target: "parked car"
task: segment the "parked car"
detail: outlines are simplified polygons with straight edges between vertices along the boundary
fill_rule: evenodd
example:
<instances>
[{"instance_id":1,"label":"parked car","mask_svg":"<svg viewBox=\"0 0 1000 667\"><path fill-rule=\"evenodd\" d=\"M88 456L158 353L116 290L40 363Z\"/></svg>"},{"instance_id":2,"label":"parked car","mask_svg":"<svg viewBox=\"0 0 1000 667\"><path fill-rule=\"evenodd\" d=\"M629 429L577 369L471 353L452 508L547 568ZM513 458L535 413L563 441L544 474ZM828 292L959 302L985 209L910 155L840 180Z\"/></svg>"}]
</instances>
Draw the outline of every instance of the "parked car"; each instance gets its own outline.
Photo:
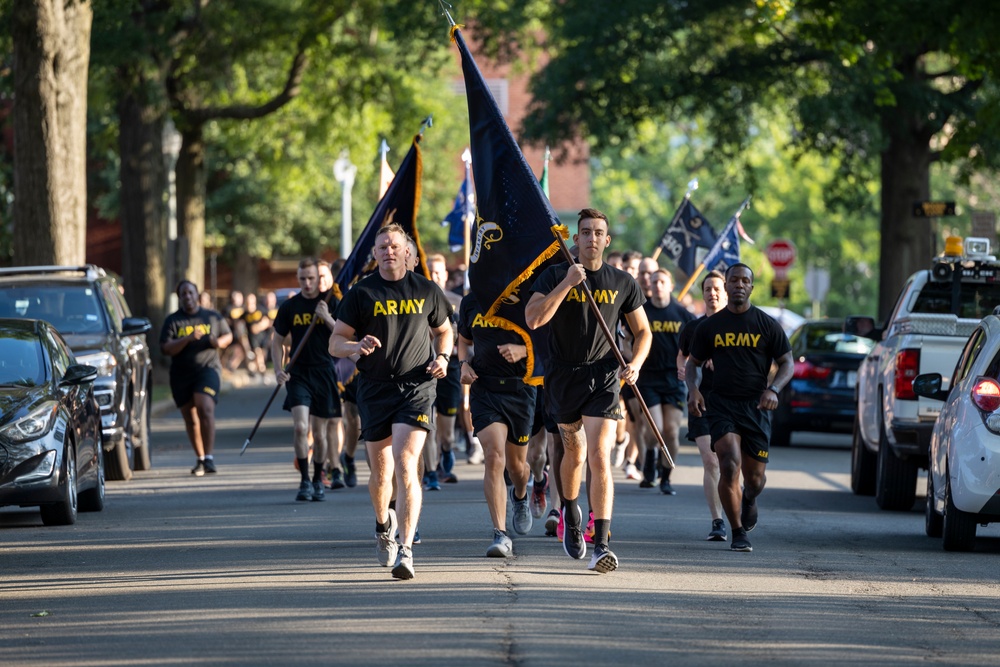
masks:
<instances>
[{"instance_id":1,"label":"parked car","mask_svg":"<svg viewBox=\"0 0 1000 667\"><path fill-rule=\"evenodd\" d=\"M96 367L77 364L67 344L53 327L44 321L9 319L0 319L0 506L15 505L25 507L40 506L42 522L47 525L66 525L75 523L78 511L101 511L104 505L105 481L101 440L101 419L93 388L97 373Z\"/></svg>"},{"instance_id":2,"label":"parked car","mask_svg":"<svg viewBox=\"0 0 1000 667\"><path fill-rule=\"evenodd\" d=\"M931 537L943 537L943 548L950 551L968 551L973 549L978 525L1000 521L1000 318L995 314L984 318L969 337L959 357L949 389L942 390L943 379L940 373L920 374L913 380L914 391L921 396L944 401L931 433L924 531Z\"/></svg>"},{"instance_id":3,"label":"parked car","mask_svg":"<svg viewBox=\"0 0 1000 667\"><path fill-rule=\"evenodd\" d=\"M148 432L148 411L151 389L151 358L145 335L151 328L149 319L132 317L118 278L93 265L22 267L0 269L0 316L44 320L56 328L72 349L78 362L96 367L98 371L94 392L101 409L103 441L106 454L107 478L111 480L129 480L133 470L148 470L151 466Z\"/></svg>"},{"instance_id":4,"label":"parked car","mask_svg":"<svg viewBox=\"0 0 1000 667\"><path fill-rule=\"evenodd\" d=\"M772 418L772 446L789 446L793 431L814 431L851 432L856 413L855 389L858 369L862 361L875 344L871 339L844 333L842 320L827 319L805 321L789 337L794 363L794 376L779 396L779 406Z\"/></svg>"},{"instance_id":5,"label":"parked car","mask_svg":"<svg viewBox=\"0 0 1000 667\"><path fill-rule=\"evenodd\" d=\"M789 336L800 326L806 321L806 318L788 309L769 306L759 306L760 309L776 320L785 332Z\"/></svg>"}]
</instances>

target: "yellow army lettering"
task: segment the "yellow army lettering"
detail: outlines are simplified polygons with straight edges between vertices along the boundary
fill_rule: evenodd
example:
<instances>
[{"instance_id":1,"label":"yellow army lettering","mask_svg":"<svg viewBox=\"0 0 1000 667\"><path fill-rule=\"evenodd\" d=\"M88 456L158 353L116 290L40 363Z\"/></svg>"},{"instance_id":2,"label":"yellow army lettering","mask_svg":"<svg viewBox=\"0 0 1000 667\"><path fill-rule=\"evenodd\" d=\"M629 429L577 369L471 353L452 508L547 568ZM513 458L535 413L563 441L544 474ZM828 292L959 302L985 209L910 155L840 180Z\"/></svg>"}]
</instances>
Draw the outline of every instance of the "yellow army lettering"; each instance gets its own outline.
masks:
<instances>
[{"instance_id":1,"label":"yellow army lettering","mask_svg":"<svg viewBox=\"0 0 1000 667\"><path fill-rule=\"evenodd\" d=\"M526 435L522 436L517 437L517 442L520 443L527 443L529 440L530 436Z\"/></svg>"},{"instance_id":2,"label":"yellow army lettering","mask_svg":"<svg viewBox=\"0 0 1000 667\"><path fill-rule=\"evenodd\" d=\"M480 314L477 314L474 319L471 326L474 327L486 327L495 328L498 326L496 323L488 321Z\"/></svg>"},{"instance_id":3,"label":"yellow army lettering","mask_svg":"<svg viewBox=\"0 0 1000 667\"><path fill-rule=\"evenodd\" d=\"M215 390L210 387L207 387L207 386L202 388L202 392L210 396L215 396L216 394Z\"/></svg>"},{"instance_id":4,"label":"yellow army lettering","mask_svg":"<svg viewBox=\"0 0 1000 667\"><path fill-rule=\"evenodd\" d=\"M757 454L759 458L767 459L769 454L767 451L759 450Z\"/></svg>"},{"instance_id":5,"label":"yellow army lettering","mask_svg":"<svg viewBox=\"0 0 1000 667\"><path fill-rule=\"evenodd\" d=\"M650 323L651 331L655 333L661 332L664 333L678 333L681 327L681 322L677 321L651 321Z\"/></svg>"},{"instance_id":6,"label":"yellow army lettering","mask_svg":"<svg viewBox=\"0 0 1000 667\"><path fill-rule=\"evenodd\" d=\"M595 302L599 304L601 303L614 304L619 291L615 290L598 289L592 292ZM569 302L575 302L586 303L586 297L584 291L575 287L570 289L565 301Z\"/></svg>"},{"instance_id":7,"label":"yellow army lettering","mask_svg":"<svg viewBox=\"0 0 1000 667\"><path fill-rule=\"evenodd\" d=\"M306 313L302 314L295 314L293 318L293 326L307 326L311 324L313 315L312 313Z\"/></svg>"},{"instance_id":8,"label":"yellow army lettering","mask_svg":"<svg viewBox=\"0 0 1000 667\"><path fill-rule=\"evenodd\" d=\"M742 347L757 347L762 334L732 333L717 334L714 341L714 347L731 347L735 346Z\"/></svg>"},{"instance_id":9,"label":"yellow army lettering","mask_svg":"<svg viewBox=\"0 0 1000 667\"><path fill-rule=\"evenodd\" d=\"M417 416L416 420L418 423L429 424L429 417L426 415L422 414Z\"/></svg>"},{"instance_id":10,"label":"yellow army lettering","mask_svg":"<svg viewBox=\"0 0 1000 667\"><path fill-rule=\"evenodd\" d=\"M177 336L179 338L185 337L192 334L196 330L200 331L204 335L211 335L211 324L199 324L194 326L190 325L179 328Z\"/></svg>"},{"instance_id":11,"label":"yellow army lettering","mask_svg":"<svg viewBox=\"0 0 1000 667\"><path fill-rule=\"evenodd\" d=\"M375 301L373 316L386 315L397 315L422 314L425 299L404 299L398 300Z\"/></svg>"}]
</instances>

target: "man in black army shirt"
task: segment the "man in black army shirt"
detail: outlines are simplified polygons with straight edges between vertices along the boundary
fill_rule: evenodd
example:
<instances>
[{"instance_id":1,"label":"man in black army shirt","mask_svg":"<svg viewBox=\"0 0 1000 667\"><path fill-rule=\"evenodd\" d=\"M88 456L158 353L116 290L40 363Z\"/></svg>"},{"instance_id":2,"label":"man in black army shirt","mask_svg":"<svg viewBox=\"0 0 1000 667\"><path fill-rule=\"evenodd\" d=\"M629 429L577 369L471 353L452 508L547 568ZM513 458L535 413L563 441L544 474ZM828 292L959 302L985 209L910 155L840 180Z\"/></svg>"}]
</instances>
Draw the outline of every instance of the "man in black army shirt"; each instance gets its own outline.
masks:
<instances>
[{"instance_id":1,"label":"man in black army shirt","mask_svg":"<svg viewBox=\"0 0 1000 667\"><path fill-rule=\"evenodd\" d=\"M732 528L731 550L748 552L753 550L746 533L756 527L758 512L756 502L765 485L765 468L768 458L772 411L777 407L780 390L793 376L793 363L788 338L774 319L749 303L753 287L753 272L747 265L739 263L727 268L725 288L729 299L726 308L701 322L695 332L685 370L689 396L688 406L691 415L697 417L706 412L706 403L697 385L697 368L710 359L713 363L712 391L706 413L710 423L712 445L720 461L719 496ZM772 361L778 364L772 384L767 384ZM742 471L744 487L741 497L739 484Z\"/></svg>"},{"instance_id":2,"label":"man in black army shirt","mask_svg":"<svg viewBox=\"0 0 1000 667\"><path fill-rule=\"evenodd\" d=\"M300 261L297 274L301 291L280 305L273 326L276 335L271 340L271 350L277 384L286 384L286 397L282 408L292 412L295 454L301 478L297 501L321 501L326 498L322 479L327 446L327 420L341 416L341 408L336 382L334 363L328 352L330 335L334 325L326 300L327 292L320 292L318 262L315 258L307 258ZM284 371L286 345L290 337L290 351L298 349L314 318L320 319L289 372ZM311 483L309 475L309 434L311 429L313 436L313 473ZM330 296L335 307L337 298Z\"/></svg>"},{"instance_id":3,"label":"man in black army shirt","mask_svg":"<svg viewBox=\"0 0 1000 667\"><path fill-rule=\"evenodd\" d=\"M577 503L585 461L589 463L591 475L589 495L594 516L594 552L588 568L604 574L618 568L618 559L608 546L614 492L611 471L611 451L615 444L617 420L622 418L619 399L620 379L633 385L650 350L651 334L643 306L644 299L637 282L632 276L603 262L603 253L610 243L607 217L598 210L588 208L581 211L574 241L579 249L579 263L556 265L545 270L532 285L530 299L525 310L526 324L533 329L549 323L544 395L549 413L559 427L564 445L564 454L561 465L561 495L563 499L564 549L571 558L582 559L586 556L581 510ZM614 325L623 315L634 337L632 360L621 370L607 339L590 309L582 285L586 280L605 322Z\"/></svg>"},{"instance_id":4,"label":"man in black army shirt","mask_svg":"<svg viewBox=\"0 0 1000 667\"><path fill-rule=\"evenodd\" d=\"M422 502L418 465L428 433L434 429L435 382L445 376L453 347L453 335L449 317L452 309L441 290L430 280L405 268L406 233L398 224L388 224L377 232L374 251L379 270L360 281L347 293L337 312L337 322L330 340L329 353L339 358L359 353L357 398L363 437L367 444L371 474L369 488L376 520L376 553L382 567L394 562L392 576L398 579L413 579L412 545ZM395 543L396 513L389 508L393 475L397 479L400 545Z\"/></svg>"}]
</instances>

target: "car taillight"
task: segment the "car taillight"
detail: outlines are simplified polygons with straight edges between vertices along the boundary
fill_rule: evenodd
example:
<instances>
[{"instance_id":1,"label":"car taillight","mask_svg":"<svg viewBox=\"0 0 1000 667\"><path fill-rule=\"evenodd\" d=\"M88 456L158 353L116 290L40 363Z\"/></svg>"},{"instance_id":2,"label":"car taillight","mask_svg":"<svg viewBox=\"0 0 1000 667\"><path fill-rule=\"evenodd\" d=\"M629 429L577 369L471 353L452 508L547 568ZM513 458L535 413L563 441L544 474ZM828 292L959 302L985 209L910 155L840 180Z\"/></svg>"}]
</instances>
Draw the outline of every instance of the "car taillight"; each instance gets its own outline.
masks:
<instances>
[{"instance_id":1,"label":"car taillight","mask_svg":"<svg viewBox=\"0 0 1000 667\"><path fill-rule=\"evenodd\" d=\"M919 349L903 349L896 356L894 389L896 399L907 400L916 400L917 398L912 386L913 380L919 373L920 353Z\"/></svg>"},{"instance_id":2,"label":"car taillight","mask_svg":"<svg viewBox=\"0 0 1000 667\"><path fill-rule=\"evenodd\" d=\"M988 378L979 378L971 391L971 397L974 404L983 412L991 413L1000 408L1000 386L995 379Z\"/></svg>"},{"instance_id":3,"label":"car taillight","mask_svg":"<svg viewBox=\"0 0 1000 667\"><path fill-rule=\"evenodd\" d=\"M817 366L803 358L794 362L794 377L798 379L811 379L820 380L828 378L833 369Z\"/></svg>"}]
</instances>

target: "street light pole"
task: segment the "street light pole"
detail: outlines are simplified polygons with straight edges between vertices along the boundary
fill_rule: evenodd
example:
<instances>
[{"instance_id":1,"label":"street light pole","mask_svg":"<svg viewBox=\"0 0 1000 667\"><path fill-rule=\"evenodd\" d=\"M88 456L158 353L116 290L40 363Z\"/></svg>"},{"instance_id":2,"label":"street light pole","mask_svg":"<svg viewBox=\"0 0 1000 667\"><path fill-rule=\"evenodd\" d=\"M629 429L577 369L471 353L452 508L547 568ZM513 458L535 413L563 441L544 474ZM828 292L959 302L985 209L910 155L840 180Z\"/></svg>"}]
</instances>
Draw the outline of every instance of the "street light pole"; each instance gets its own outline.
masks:
<instances>
[{"instance_id":1,"label":"street light pole","mask_svg":"<svg viewBox=\"0 0 1000 667\"><path fill-rule=\"evenodd\" d=\"M357 167L350 162L348 150L343 150L333 166L333 171L335 178L342 186L342 219L341 242L341 258L347 258L352 250L352 193Z\"/></svg>"}]
</instances>

